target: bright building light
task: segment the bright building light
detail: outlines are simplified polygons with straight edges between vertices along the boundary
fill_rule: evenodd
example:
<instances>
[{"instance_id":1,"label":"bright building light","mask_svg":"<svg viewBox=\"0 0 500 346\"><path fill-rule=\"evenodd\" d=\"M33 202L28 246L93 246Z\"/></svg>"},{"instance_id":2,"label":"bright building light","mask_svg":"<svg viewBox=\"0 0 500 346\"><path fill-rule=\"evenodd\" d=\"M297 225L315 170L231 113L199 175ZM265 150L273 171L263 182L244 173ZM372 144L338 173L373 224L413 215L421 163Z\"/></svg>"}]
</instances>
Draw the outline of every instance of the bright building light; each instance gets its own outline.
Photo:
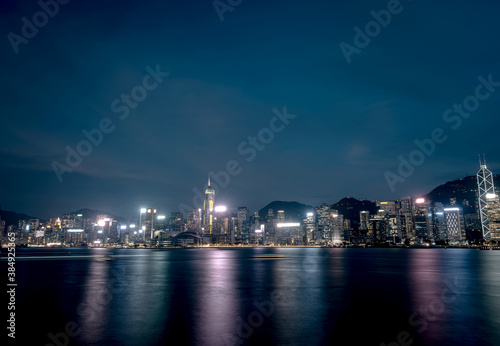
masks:
<instances>
[{"instance_id":1,"label":"bright building light","mask_svg":"<svg viewBox=\"0 0 500 346\"><path fill-rule=\"evenodd\" d=\"M227 207L225 206L216 206L215 209L216 212L223 212L227 211Z\"/></svg>"},{"instance_id":2,"label":"bright building light","mask_svg":"<svg viewBox=\"0 0 500 346\"><path fill-rule=\"evenodd\" d=\"M440 215L444 215L444 213L442 212L438 212L435 214Z\"/></svg>"},{"instance_id":3,"label":"bright building light","mask_svg":"<svg viewBox=\"0 0 500 346\"><path fill-rule=\"evenodd\" d=\"M256 232L254 233L262 233L263 231L259 229L254 231Z\"/></svg>"},{"instance_id":4,"label":"bright building light","mask_svg":"<svg viewBox=\"0 0 500 346\"><path fill-rule=\"evenodd\" d=\"M497 196L496 194L488 193L487 195L486 193L486 198L489 199L493 199L497 197Z\"/></svg>"},{"instance_id":5,"label":"bright building light","mask_svg":"<svg viewBox=\"0 0 500 346\"><path fill-rule=\"evenodd\" d=\"M105 226L105 221L104 220L100 220L99 222L98 220L98 226L102 227Z\"/></svg>"},{"instance_id":6,"label":"bright building light","mask_svg":"<svg viewBox=\"0 0 500 346\"><path fill-rule=\"evenodd\" d=\"M146 230L146 226L142 226L142 229L143 231Z\"/></svg>"},{"instance_id":7,"label":"bright building light","mask_svg":"<svg viewBox=\"0 0 500 346\"><path fill-rule=\"evenodd\" d=\"M97 240L93 242L95 243L93 244L99 244L102 242L98 240Z\"/></svg>"},{"instance_id":8,"label":"bright building light","mask_svg":"<svg viewBox=\"0 0 500 346\"><path fill-rule=\"evenodd\" d=\"M159 220L163 220L166 219L166 216L162 215L161 215L157 216L158 221Z\"/></svg>"},{"instance_id":9,"label":"bright building light","mask_svg":"<svg viewBox=\"0 0 500 346\"><path fill-rule=\"evenodd\" d=\"M98 233L101 234L104 232L101 230L99 230Z\"/></svg>"},{"instance_id":10,"label":"bright building light","mask_svg":"<svg viewBox=\"0 0 500 346\"><path fill-rule=\"evenodd\" d=\"M130 228L134 228L137 226L134 224L130 224L129 226Z\"/></svg>"},{"instance_id":11,"label":"bright building light","mask_svg":"<svg viewBox=\"0 0 500 346\"><path fill-rule=\"evenodd\" d=\"M104 218L105 223L106 222L110 222L112 220L109 218Z\"/></svg>"},{"instance_id":12,"label":"bright building light","mask_svg":"<svg viewBox=\"0 0 500 346\"><path fill-rule=\"evenodd\" d=\"M444 208L444 211L458 211L461 209L457 207L452 207L454 208Z\"/></svg>"},{"instance_id":13,"label":"bright building light","mask_svg":"<svg viewBox=\"0 0 500 346\"><path fill-rule=\"evenodd\" d=\"M423 198L417 198L416 201L417 204L420 204L425 203L425 199Z\"/></svg>"},{"instance_id":14,"label":"bright building light","mask_svg":"<svg viewBox=\"0 0 500 346\"><path fill-rule=\"evenodd\" d=\"M314 213L310 212L306 214L308 215L306 216L310 217L314 216Z\"/></svg>"},{"instance_id":15,"label":"bright building light","mask_svg":"<svg viewBox=\"0 0 500 346\"><path fill-rule=\"evenodd\" d=\"M72 233L80 233L85 231L82 229L68 229L67 232Z\"/></svg>"},{"instance_id":16,"label":"bright building light","mask_svg":"<svg viewBox=\"0 0 500 346\"><path fill-rule=\"evenodd\" d=\"M279 223L278 222L277 227L280 228L296 227L300 227L301 224L299 223Z\"/></svg>"},{"instance_id":17,"label":"bright building light","mask_svg":"<svg viewBox=\"0 0 500 346\"><path fill-rule=\"evenodd\" d=\"M145 208L141 208L140 211L140 213L146 213L147 209Z\"/></svg>"},{"instance_id":18,"label":"bright building light","mask_svg":"<svg viewBox=\"0 0 500 346\"><path fill-rule=\"evenodd\" d=\"M387 202L380 202L381 205L386 205L389 203Z\"/></svg>"},{"instance_id":19,"label":"bright building light","mask_svg":"<svg viewBox=\"0 0 500 346\"><path fill-rule=\"evenodd\" d=\"M122 225L120 228L122 230L124 230L128 227L126 225Z\"/></svg>"}]
</instances>

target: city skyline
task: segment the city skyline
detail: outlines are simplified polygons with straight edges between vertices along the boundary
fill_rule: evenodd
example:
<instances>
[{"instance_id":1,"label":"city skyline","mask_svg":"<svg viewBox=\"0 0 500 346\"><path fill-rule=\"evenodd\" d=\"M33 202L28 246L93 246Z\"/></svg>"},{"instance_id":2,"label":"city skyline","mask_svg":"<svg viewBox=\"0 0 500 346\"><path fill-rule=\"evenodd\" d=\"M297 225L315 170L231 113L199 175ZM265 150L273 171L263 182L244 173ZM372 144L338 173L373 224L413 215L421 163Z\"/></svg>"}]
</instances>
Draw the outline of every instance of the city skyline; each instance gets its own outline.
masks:
<instances>
[{"instance_id":1,"label":"city skyline","mask_svg":"<svg viewBox=\"0 0 500 346\"><path fill-rule=\"evenodd\" d=\"M218 195L228 205L244 204L254 209L272 200L296 200L309 205L340 200L343 196L389 200L409 195L423 195L441 183L475 173L474 157L485 152L491 171L500 172L499 148L495 143L500 73L496 59L500 49L493 44L498 27L495 15L498 3L483 7L449 1L431 5L421 2L401 2L401 7L360 52L350 55L348 61L341 47L355 44L357 31L386 11L388 1L341 4L319 1L309 8L298 2L242 3L221 17L210 2L198 5L179 3L146 1L136 8L109 1L100 5L98 16L92 3L70 2L59 7L58 12L25 43L13 44L9 34L22 35L24 22L43 9L36 3L2 2L1 27L6 36L0 45L4 79L2 90L5 99L0 138L1 180L5 182L0 193L1 208L43 217L91 206L97 209L130 214L140 205L164 205L168 211L177 210L179 203L191 204L193 191L208 173L224 171L232 160L242 169ZM386 172L398 174L399 157L408 158L437 129L444 129L413 172L395 183L393 192L385 177ZM90 137L94 142L91 148L80 146L82 152L92 151L73 167L66 166L67 148L75 149ZM59 176L54 168L55 162L72 169ZM287 113L296 116L281 123L271 121ZM251 144L264 128L259 143ZM292 21L294 25L275 25ZM92 13L93 21L85 20Z\"/></svg>"}]
</instances>

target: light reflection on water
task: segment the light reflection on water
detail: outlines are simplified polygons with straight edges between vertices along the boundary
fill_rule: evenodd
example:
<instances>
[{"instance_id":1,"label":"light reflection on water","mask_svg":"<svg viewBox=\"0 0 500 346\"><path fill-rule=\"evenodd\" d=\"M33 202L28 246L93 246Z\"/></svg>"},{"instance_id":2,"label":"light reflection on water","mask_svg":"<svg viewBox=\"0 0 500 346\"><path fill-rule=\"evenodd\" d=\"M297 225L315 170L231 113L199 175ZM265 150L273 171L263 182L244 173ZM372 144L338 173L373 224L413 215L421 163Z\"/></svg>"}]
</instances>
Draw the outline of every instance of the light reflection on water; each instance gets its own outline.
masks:
<instances>
[{"instance_id":1,"label":"light reflection on water","mask_svg":"<svg viewBox=\"0 0 500 346\"><path fill-rule=\"evenodd\" d=\"M332 249L310 248L257 248L252 249L121 250L75 249L71 260L53 259L59 255L53 249L45 261L43 250L19 250L20 254L38 256L36 261L20 261L16 264L20 283L18 288L19 310L19 335L28 335L44 344L50 343L46 333L64 331L64 323L75 321L82 332L67 345L166 345L285 344L289 345L322 344L388 344L396 340L399 332L409 332L414 345L465 344L495 345L500 343L500 252L452 249ZM91 256L104 254L114 259L106 262L97 261ZM43 301L38 298L40 290L50 292Z\"/></svg>"}]
</instances>

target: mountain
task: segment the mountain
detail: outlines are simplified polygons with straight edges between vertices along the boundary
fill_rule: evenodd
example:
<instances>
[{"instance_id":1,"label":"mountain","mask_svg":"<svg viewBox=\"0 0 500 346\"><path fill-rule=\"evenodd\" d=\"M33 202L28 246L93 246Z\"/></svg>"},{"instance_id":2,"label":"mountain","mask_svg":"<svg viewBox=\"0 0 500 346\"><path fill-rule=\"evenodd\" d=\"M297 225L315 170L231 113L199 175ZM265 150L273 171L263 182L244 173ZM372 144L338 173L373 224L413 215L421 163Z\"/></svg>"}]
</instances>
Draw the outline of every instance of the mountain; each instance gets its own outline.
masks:
<instances>
[{"instance_id":1,"label":"mountain","mask_svg":"<svg viewBox=\"0 0 500 346\"><path fill-rule=\"evenodd\" d=\"M278 210L283 210L285 213L285 217L287 222L292 221L302 222L306 217L306 213L314 211L314 207L296 202L273 201L258 211L260 218L264 218L267 216L269 208L270 210L271 208L276 216Z\"/></svg>"},{"instance_id":2,"label":"mountain","mask_svg":"<svg viewBox=\"0 0 500 346\"><path fill-rule=\"evenodd\" d=\"M376 214L378 212L378 208L375 203L370 201L364 200L358 200L354 198L350 197L345 197L338 202L332 205L331 207L339 212L339 214L343 215L345 219L350 219L353 225L359 223L360 219L360 211L368 211L372 214Z\"/></svg>"},{"instance_id":3,"label":"mountain","mask_svg":"<svg viewBox=\"0 0 500 346\"><path fill-rule=\"evenodd\" d=\"M456 198L457 204L464 205L463 201L466 200L469 202L470 208L465 208L469 210L464 210L464 213L474 213L475 206L477 203L477 180L476 176L468 176L463 178L447 182L433 189L430 193L426 195L426 198L432 201L433 203L438 202L448 205L450 204L450 198ZM499 193L500 181L500 175L494 175L494 181L496 192Z\"/></svg>"},{"instance_id":4,"label":"mountain","mask_svg":"<svg viewBox=\"0 0 500 346\"><path fill-rule=\"evenodd\" d=\"M37 218L25 214L13 212L11 211L6 211L0 210L0 218L5 221L5 228L9 225L13 225L17 227L20 220L24 220L35 219Z\"/></svg>"}]
</instances>

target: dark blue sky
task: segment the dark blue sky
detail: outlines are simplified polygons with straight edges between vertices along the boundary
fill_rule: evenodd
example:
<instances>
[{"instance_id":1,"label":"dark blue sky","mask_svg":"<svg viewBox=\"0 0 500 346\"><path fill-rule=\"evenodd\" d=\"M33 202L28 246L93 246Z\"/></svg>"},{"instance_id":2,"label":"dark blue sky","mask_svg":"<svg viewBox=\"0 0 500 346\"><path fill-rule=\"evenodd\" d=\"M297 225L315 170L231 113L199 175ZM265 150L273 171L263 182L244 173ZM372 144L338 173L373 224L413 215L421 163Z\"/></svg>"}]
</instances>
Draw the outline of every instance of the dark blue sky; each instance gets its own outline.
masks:
<instances>
[{"instance_id":1,"label":"dark blue sky","mask_svg":"<svg viewBox=\"0 0 500 346\"><path fill-rule=\"evenodd\" d=\"M446 122L442 113L476 91L479 75L500 81L499 4L492 1L401 1L402 12L392 15L391 22L347 63L339 46L342 41L354 45L354 26L362 28L373 19L369 11L386 9L389 1L243 1L220 20L211 1L72 1L60 7L59 12L15 53L7 35L11 32L21 36L22 16L31 19L40 8L36 1L3 0L1 6L0 28L3 35L0 46L2 125L0 129L1 188L0 201L2 208L45 218L84 207L107 210L123 216L137 214L139 207L155 207L165 214L178 210L179 203L192 204L193 187L203 191L209 171L222 171L229 160L237 160L244 170L217 194L217 202L234 207L245 206L255 210L274 200L295 200L308 204L333 203L345 196L370 199L396 199L403 196L424 194L443 182L478 172L477 153L486 153L490 168L500 174L500 151L498 143L498 115L500 111L500 87L479 103L479 107L455 130L454 121ZM442 128L448 136L413 174L390 189L383 174L387 171L397 173L399 154L406 158L416 147L414 140L428 138L435 128ZM51 165L55 161L65 164L66 146L74 148L84 138L82 131L97 128L102 118L111 118L116 130L103 136L103 140L71 173L64 173L60 183ZM239 144L269 125L275 107L282 112L284 106L296 116L251 163L238 153ZM171 73L123 120L110 109L113 101L142 83L147 66Z\"/></svg>"}]
</instances>

